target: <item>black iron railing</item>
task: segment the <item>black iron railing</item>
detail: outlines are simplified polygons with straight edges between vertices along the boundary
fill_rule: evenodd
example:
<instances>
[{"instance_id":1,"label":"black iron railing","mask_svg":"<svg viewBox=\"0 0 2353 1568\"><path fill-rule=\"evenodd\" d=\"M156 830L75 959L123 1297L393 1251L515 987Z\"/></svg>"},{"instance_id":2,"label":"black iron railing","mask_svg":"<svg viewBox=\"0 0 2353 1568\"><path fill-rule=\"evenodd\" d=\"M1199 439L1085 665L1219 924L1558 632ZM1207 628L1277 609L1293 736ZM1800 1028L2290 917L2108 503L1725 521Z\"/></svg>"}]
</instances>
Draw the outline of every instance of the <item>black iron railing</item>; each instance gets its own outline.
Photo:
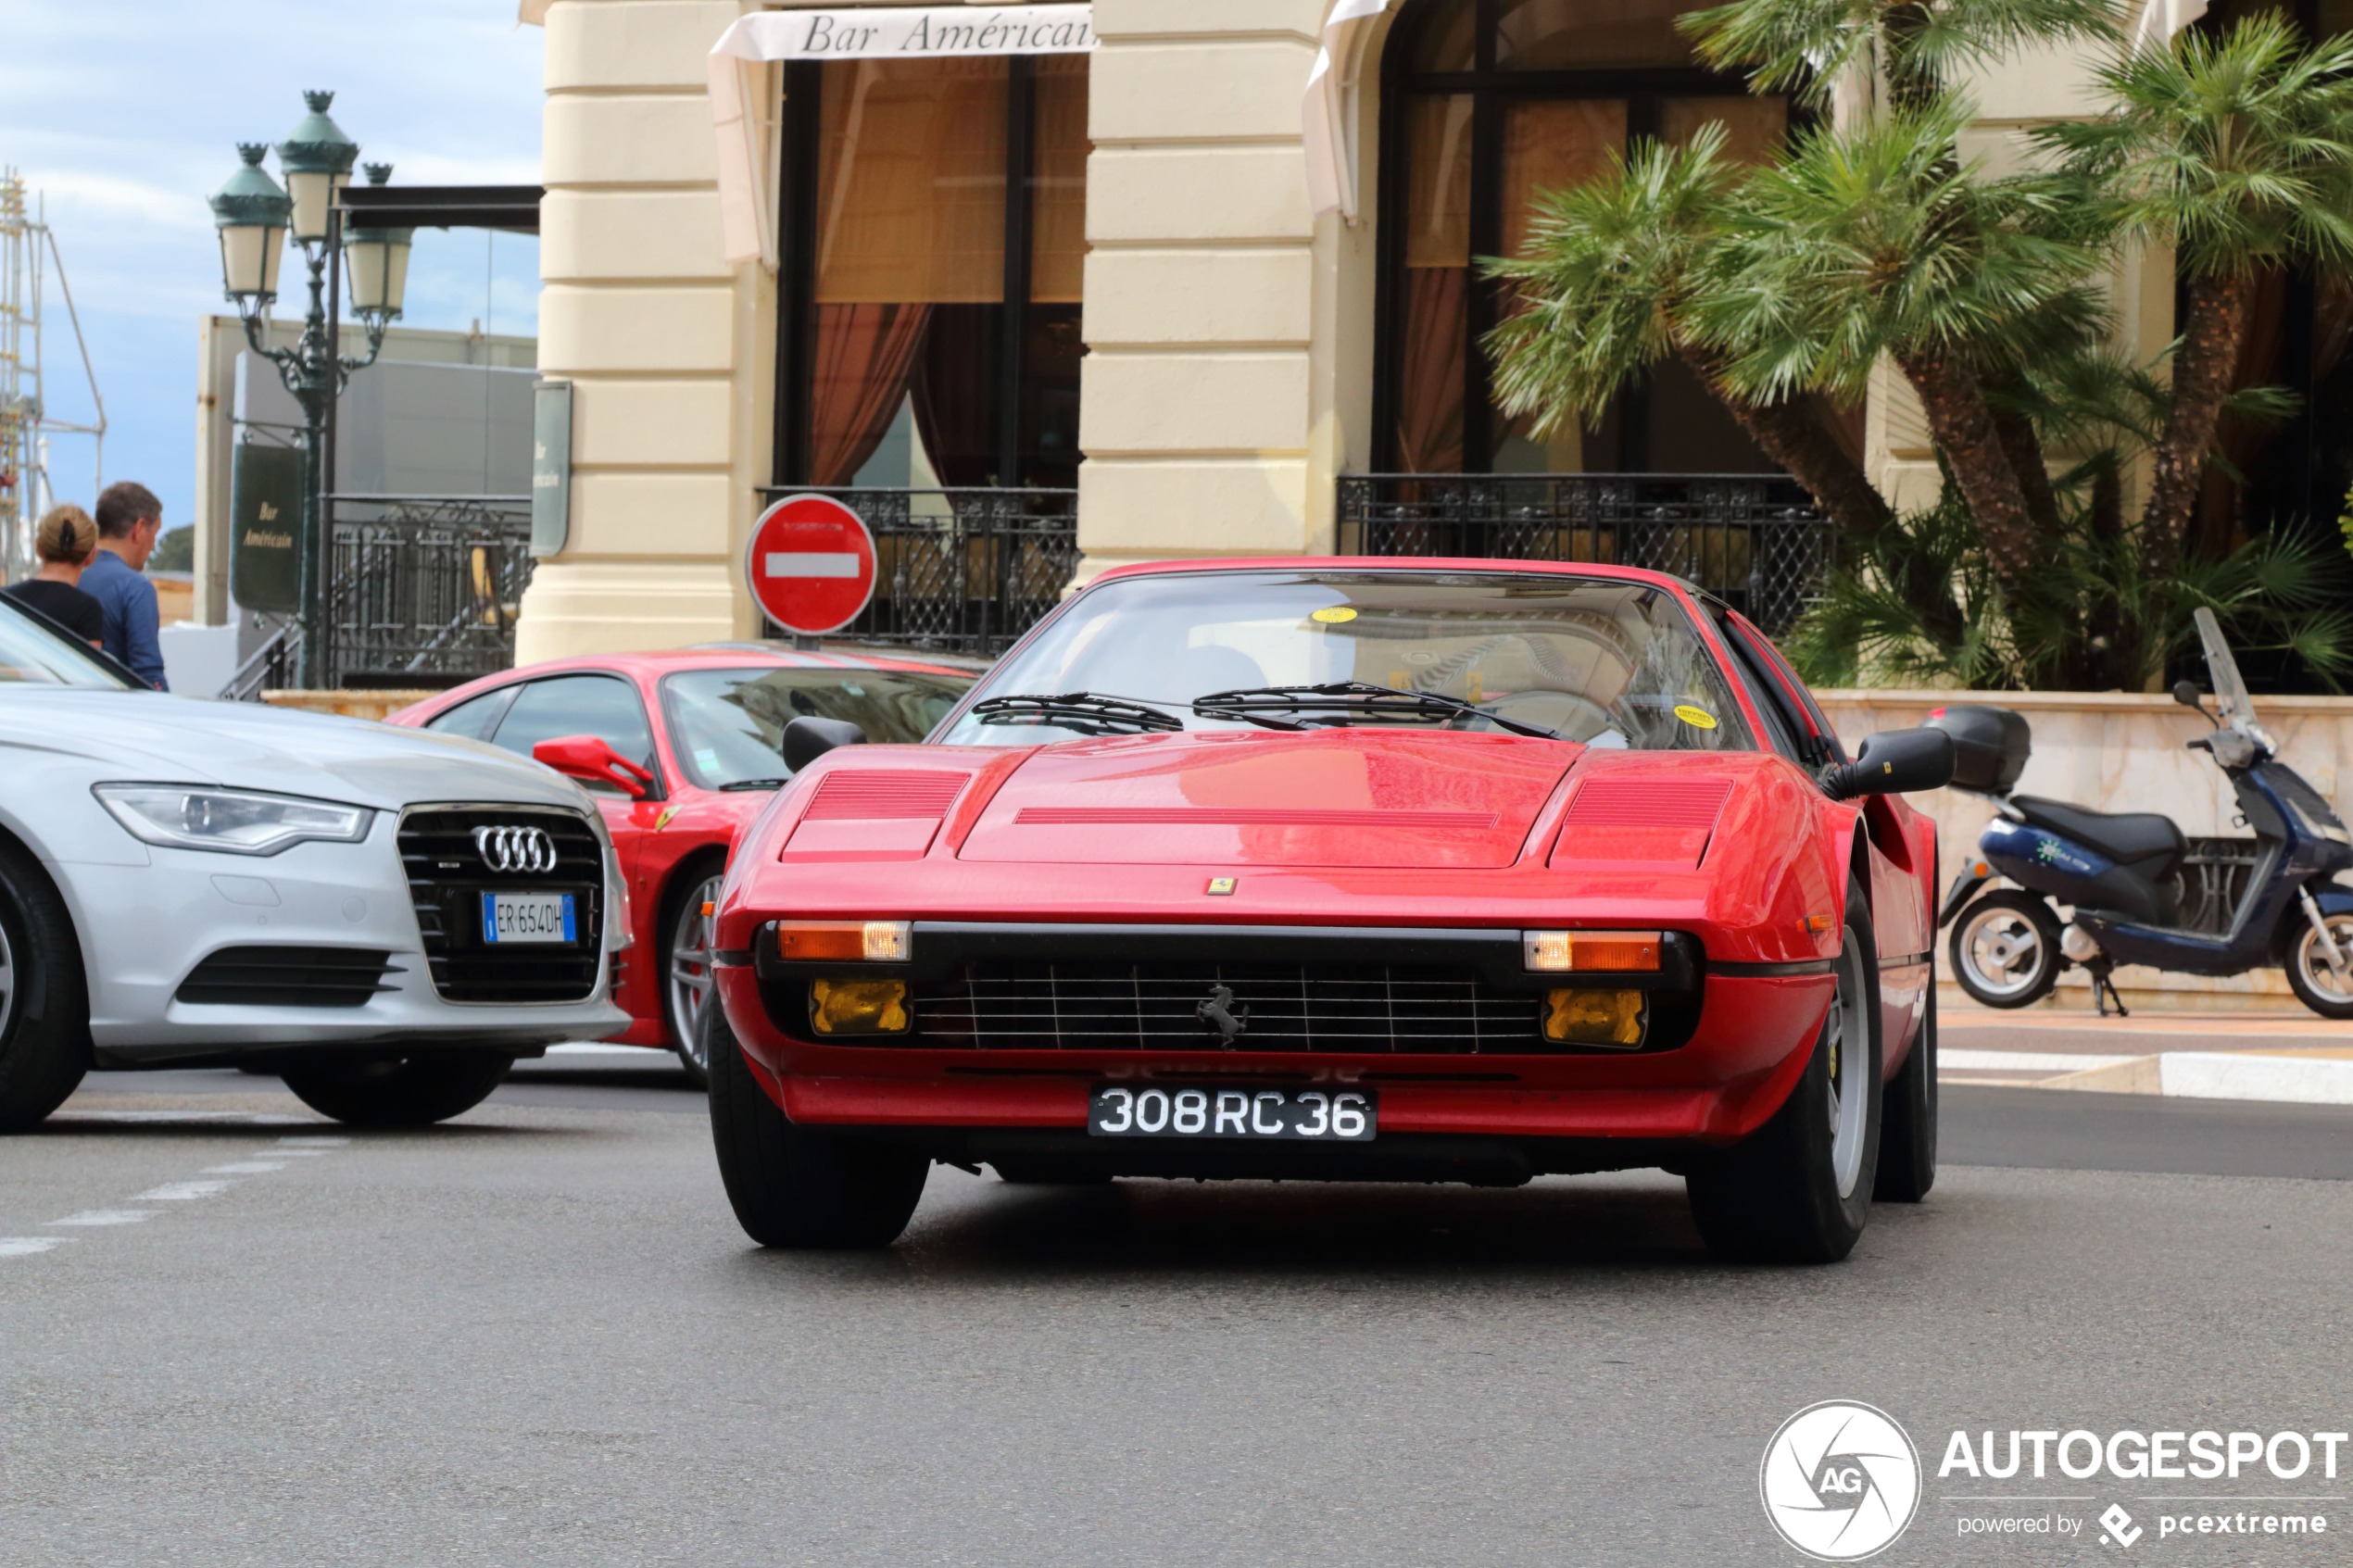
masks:
<instances>
[{"instance_id":1,"label":"black iron railing","mask_svg":"<svg viewBox=\"0 0 2353 1568\"><path fill-rule=\"evenodd\" d=\"M278 623L260 646L241 663L219 696L222 701L258 702L265 690L283 690L297 684L303 633L299 622L289 620Z\"/></svg>"},{"instance_id":2,"label":"black iron railing","mask_svg":"<svg viewBox=\"0 0 2353 1568\"><path fill-rule=\"evenodd\" d=\"M334 495L330 499L333 565L322 662L326 684L335 687L448 686L512 666L515 615L535 564L530 554L530 498L526 495L459 496Z\"/></svg>"},{"instance_id":3,"label":"black iron railing","mask_svg":"<svg viewBox=\"0 0 2353 1568\"><path fill-rule=\"evenodd\" d=\"M876 590L865 612L837 635L846 639L993 656L1000 652L1057 604L1077 564L1076 490L991 488L921 490L788 487L762 491L766 498L817 493L838 500L861 516L875 537L877 555Z\"/></svg>"},{"instance_id":4,"label":"black iron railing","mask_svg":"<svg viewBox=\"0 0 2353 1568\"><path fill-rule=\"evenodd\" d=\"M1834 533L1800 485L1782 476L1622 474L1520 475L1378 474L1342 477L1339 482L1339 546L1341 554L1582 561L1623 564L1670 572L1720 596L1772 634L1781 634L1823 590L1834 558Z\"/></svg>"}]
</instances>

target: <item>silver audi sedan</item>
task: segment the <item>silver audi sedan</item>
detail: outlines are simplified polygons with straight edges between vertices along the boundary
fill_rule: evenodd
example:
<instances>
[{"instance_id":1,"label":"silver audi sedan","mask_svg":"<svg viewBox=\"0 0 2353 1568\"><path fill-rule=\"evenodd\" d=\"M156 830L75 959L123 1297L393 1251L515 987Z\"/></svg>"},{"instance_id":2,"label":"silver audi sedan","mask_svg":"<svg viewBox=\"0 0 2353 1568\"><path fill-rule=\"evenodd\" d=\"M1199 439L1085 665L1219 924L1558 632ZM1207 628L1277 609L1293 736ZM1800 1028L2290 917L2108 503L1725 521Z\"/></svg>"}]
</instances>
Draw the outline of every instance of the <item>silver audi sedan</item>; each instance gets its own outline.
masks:
<instances>
[{"instance_id":1,"label":"silver audi sedan","mask_svg":"<svg viewBox=\"0 0 2353 1568\"><path fill-rule=\"evenodd\" d=\"M489 1094L516 1057L611 1034L629 1022L608 997L613 954L629 940L624 889L603 822L584 790L538 764L478 743L351 720L164 696L134 686L108 661L0 598L0 1131L20 1130L46 1118L91 1070L233 1064L274 1071L313 1109L357 1125L418 1125L461 1113Z\"/></svg>"}]
</instances>

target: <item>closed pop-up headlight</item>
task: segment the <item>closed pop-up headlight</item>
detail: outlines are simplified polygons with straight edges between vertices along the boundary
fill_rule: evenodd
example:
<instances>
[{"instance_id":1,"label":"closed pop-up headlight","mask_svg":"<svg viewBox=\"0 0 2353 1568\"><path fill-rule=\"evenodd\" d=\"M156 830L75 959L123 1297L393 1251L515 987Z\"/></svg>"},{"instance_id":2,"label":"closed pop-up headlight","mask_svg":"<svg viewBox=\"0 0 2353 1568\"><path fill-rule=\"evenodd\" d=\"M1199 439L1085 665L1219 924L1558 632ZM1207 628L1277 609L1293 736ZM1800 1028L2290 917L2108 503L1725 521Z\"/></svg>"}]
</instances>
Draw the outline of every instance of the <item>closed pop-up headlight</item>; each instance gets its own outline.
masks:
<instances>
[{"instance_id":1,"label":"closed pop-up headlight","mask_svg":"<svg viewBox=\"0 0 2353 1568\"><path fill-rule=\"evenodd\" d=\"M94 784L94 795L125 829L143 841L155 846L268 857L306 841L357 842L366 837L373 813L368 809L298 797L195 785L132 784Z\"/></svg>"}]
</instances>

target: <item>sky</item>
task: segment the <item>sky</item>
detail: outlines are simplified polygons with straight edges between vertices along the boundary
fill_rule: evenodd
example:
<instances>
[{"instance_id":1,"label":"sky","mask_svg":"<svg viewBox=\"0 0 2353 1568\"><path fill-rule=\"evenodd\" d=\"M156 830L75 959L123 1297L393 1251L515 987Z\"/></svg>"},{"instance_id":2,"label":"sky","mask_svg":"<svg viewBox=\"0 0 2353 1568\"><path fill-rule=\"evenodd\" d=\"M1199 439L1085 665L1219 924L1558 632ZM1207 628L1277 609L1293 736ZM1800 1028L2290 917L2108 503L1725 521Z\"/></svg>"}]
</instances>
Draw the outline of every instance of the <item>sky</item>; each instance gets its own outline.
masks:
<instances>
[{"instance_id":1,"label":"sky","mask_svg":"<svg viewBox=\"0 0 2353 1568\"><path fill-rule=\"evenodd\" d=\"M303 90L334 90L333 116L368 161L391 161L394 184L539 182L542 30L514 25L515 0L0 0L0 165L14 166L45 205L93 359L107 420L104 480L140 480L164 500L167 529L191 519L199 320L227 313L208 198L237 168L236 142L277 142L304 115ZM497 333L535 333L537 244L525 236L423 231L415 241L403 325L466 331L477 320ZM55 417L87 423L92 410L53 281L48 297L47 398ZM93 444L81 436L53 438L51 479L59 499L94 500ZM289 252L281 288L295 288L298 257ZM280 313L297 312L307 301L281 298Z\"/></svg>"}]
</instances>

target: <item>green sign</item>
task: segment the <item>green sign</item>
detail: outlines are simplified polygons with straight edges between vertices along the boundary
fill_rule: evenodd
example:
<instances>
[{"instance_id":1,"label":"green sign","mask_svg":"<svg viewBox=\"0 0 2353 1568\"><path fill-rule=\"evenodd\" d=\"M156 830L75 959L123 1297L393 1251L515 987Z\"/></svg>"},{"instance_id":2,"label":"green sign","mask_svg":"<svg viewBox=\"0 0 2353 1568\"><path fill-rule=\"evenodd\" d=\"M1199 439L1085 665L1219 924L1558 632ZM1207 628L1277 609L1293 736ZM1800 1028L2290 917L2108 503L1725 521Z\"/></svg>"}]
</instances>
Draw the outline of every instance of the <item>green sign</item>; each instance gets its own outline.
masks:
<instances>
[{"instance_id":1,"label":"green sign","mask_svg":"<svg viewBox=\"0 0 2353 1568\"><path fill-rule=\"evenodd\" d=\"M535 387L535 436L532 478L532 557L540 559L561 553L568 540L573 408L573 387L571 383L541 381Z\"/></svg>"},{"instance_id":2,"label":"green sign","mask_svg":"<svg viewBox=\"0 0 2353 1568\"><path fill-rule=\"evenodd\" d=\"M232 489L231 587L233 598L244 609L289 614L299 611L301 596L299 533L306 468L303 451L296 447L242 442L234 449Z\"/></svg>"}]
</instances>

